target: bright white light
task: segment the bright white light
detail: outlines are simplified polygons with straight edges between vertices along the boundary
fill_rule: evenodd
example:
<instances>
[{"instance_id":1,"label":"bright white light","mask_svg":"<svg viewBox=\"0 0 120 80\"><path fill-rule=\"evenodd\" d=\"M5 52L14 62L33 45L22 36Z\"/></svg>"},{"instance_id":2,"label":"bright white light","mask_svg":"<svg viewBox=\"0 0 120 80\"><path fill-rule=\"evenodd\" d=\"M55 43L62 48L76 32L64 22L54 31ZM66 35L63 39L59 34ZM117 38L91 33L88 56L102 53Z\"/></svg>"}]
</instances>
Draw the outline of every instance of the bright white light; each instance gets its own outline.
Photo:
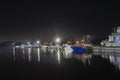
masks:
<instances>
[{"instance_id":1,"label":"bright white light","mask_svg":"<svg viewBox=\"0 0 120 80\"><path fill-rule=\"evenodd\" d=\"M25 56L24 53L25 55L25 50L23 49L22 48L23 58L25 61Z\"/></svg>"},{"instance_id":2,"label":"bright white light","mask_svg":"<svg viewBox=\"0 0 120 80\"><path fill-rule=\"evenodd\" d=\"M38 47L37 51L38 55L38 62L40 62L40 49Z\"/></svg>"},{"instance_id":3,"label":"bright white light","mask_svg":"<svg viewBox=\"0 0 120 80\"><path fill-rule=\"evenodd\" d=\"M58 64L60 64L60 51L58 49L57 56Z\"/></svg>"},{"instance_id":4,"label":"bright white light","mask_svg":"<svg viewBox=\"0 0 120 80\"><path fill-rule=\"evenodd\" d=\"M31 60L31 48L29 48L28 51L28 58L30 62Z\"/></svg>"},{"instance_id":5,"label":"bright white light","mask_svg":"<svg viewBox=\"0 0 120 80\"><path fill-rule=\"evenodd\" d=\"M41 42L39 40L35 43L39 44Z\"/></svg>"},{"instance_id":6,"label":"bright white light","mask_svg":"<svg viewBox=\"0 0 120 80\"><path fill-rule=\"evenodd\" d=\"M58 44L60 42L60 38L57 38L56 41Z\"/></svg>"},{"instance_id":7,"label":"bright white light","mask_svg":"<svg viewBox=\"0 0 120 80\"><path fill-rule=\"evenodd\" d=\"M79 41L76 41L76 44L79 44Z\"/></svg>"}]
</instances>

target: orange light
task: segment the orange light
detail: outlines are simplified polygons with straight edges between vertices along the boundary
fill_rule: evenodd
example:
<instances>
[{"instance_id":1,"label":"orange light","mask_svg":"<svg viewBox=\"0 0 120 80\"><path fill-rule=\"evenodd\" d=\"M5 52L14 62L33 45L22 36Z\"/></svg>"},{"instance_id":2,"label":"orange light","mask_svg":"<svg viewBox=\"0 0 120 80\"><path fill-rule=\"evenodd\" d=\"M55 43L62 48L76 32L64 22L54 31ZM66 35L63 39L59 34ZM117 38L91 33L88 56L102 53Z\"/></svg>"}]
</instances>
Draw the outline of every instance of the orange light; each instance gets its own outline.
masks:
<instances>
[{"instance_id":1,"label":"orange light","mask_svg":"<svg viewBox=\"0 0 120 80\"><path fill-rule=\"evenodd\" d=\"M79 41L76 41L76 44L79 44Z\"/></svg>"},{"instance_id":2,"label":"orange light","mask_svg":"<svg viewBox=\"0 0 120 80\"><path fill-rule=\"evenodd\" d=\"M67 44L71 44L72 42L71 41L67 41Z\"/></svg>"}]
</instances>

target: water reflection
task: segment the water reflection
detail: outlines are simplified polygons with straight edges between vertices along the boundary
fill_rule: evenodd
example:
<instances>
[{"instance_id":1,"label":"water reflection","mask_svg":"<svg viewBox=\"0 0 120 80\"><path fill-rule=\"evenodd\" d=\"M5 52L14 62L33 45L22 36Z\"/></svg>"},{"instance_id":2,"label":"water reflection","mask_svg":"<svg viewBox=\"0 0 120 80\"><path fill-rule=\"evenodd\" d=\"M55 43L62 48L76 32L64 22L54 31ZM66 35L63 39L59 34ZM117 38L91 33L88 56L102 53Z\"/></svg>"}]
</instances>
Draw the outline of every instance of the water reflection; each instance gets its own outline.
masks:
<instances>
[{"instance_id":1,"label":"water reflection","mask_svg":"<svg viewBox=\"0 0 120 80\"><path fill-rule=\"evenodd\" d=\"M13 47L13 59L15 62L15 47Z\"/></svg>"},{"instance_id":2,"label":"water reflection","mask_svg":"<svg viewBox=\"0 0 120 80\"><path fill-rule=\"evenodd\" d=\"M45 76L48 77L66 77L66 76L71 78L71 76L72 76L74 80L74 77L78 78L77 77L81 78L83 75L83 78L86 77L87 74L88 78L91 76L94 78L95 75L95 77L98 76L98 77L109 75L118 75L116 74L117 72L116 67L115 67L111 64L110 64L109 60L113 63L120 68L120 55L106 55L82 54L78 54L63 52L61 50L57 50L53 51L53 54L51 51L47 51L47 53L42 52L41 48L25 48L23 49L19 48L15 48L11 49L11 47L9 51L8 52L6 48L3 53L2 51L0 55L1 63L1 70L3 69L4 74L9 76L22 77L20 76L26 77L26 76L31 78L40 77L40 78ZM12 62L13 60L17 62L13 63ZM5 61L2 61L2 59L3 57ZM4 67L5 67L4 70L3 67ZM107 59L102 59L105 58ZM24 58L25 60L23 60ZM6 64L6 60L7 62ZM25 63L23 62L25 61ZM12 75L11 73L12 71ZM8 72L9 74L7 74ZM110 76L106 76L108 77ZM9 62L9 65L8 63Z\"/></svg>"},{"instance_id":3,"label":"water reflection","mask_svg":"<svg viewBox=\"0 0 120 80\"><path fill-rule=\"evenodd\" d=\"M113 66L114 64L117 68L118 66L119 71L120 69L120 54L102 54L101 56L106 59L110 61L112 64L113 62Z\"/></svg>"},{"instance_id":4,"label":"water reflection","mask_svg":"<svg viewBox=\"0 0 120 80\"><path fill-rule=\"evenodd\" d=\"M67 59L71 58L72 56L72 52L63 52L63 57Z\"/></svg>"},{"instance_id":5,"label":"water reflection","mask_svg":"<svg viewBox=\"0 0 120 80\"><path fill-rule=\"evenodd\" d=\"M28 58L30 62L31 60L31 48L28 48Z\"/></svg>"},{"instance_id":6,"label":"water reflection","mask_svg":"<svg viewBox=\"0 0 120 80\"><path fill-rule=\"evenodd\" d=\"M57 51L57 56L58 64L60 64L60 58L61 58L60 54L60 50Z\"/></svg>"},{"instance_id":7,"label":"water reflection","mask_svg":"<svg viewBox=\"0 0 120 80\"><path fill-rule=\"evenodd\" d=\"M45 45L41 47L42 52L46 53L47 51L47 46Z\"/></svg>"},{"instance_id":8,"label":"water reflection","mask_svg":"<svg viewBox=\"0 0 120 80\"><path fill-rule=\"evenodd\" d=\"M90 60L92 57L92 55L90 54L74 54L75 58L81 61L85 64L89 64L90 66Z\"/></svg>"},{"instance_id":9,"label":"water reflection","mask_svg":"<svg viewBox=\"0 0 120 80\"><path fill-rule=\"evenodd\" d=\"M39 48L33 48L35 49L29 48L21 48L23 49L19 48L20 49L13 47L13 59L14 61L18 60L19 62L19 59L23 59L24 61L26 60L30 62L32 60L36 60L38 62L42 61L40 60L46 61L48 60L53 62L56 61L57 61L58 64L60 64L63 59L72 59L72 57L74 57L78 60L83 62L84 64L88 64L90 65L91 64L90 60L91 62L92 55L90 54L74 54L71 52L66 52L68 51L61 52L61 50L54 50L54 49L46 51L48 50L46 48L45 51L47 53L42 52L43 50ZM114 55L116 54L112 55L108 54L107 55L103 54L102 56L101 54L102 58L104 58L108 60L120 69L120 55Z\"/></svg>"},{"instance_id":10,"label":"water reflection","mask_svg":"<svg viewBox=\"0 0 120 80\"><path fill-rule=\"evenodd\" d=\"M13 54L13 59L15 62L17 58L17 60L22 59L24 60L28 59L26 60L30 62L33 58L34 57L36 57L36 59L39 63L40 61L40 51L41 53L40 48L34 48L36 49L28 48L16 48L14 46L12 50ZM18 58L19 58L20 59L18 59Z\"/></svg>"},{"instance_id":11,"label":"water reflection","mask_svg":"<svg viewBox=\"0 0 120 80\"><path fill-rule=\"evenodd\" d=\"M58 49L59 50L52 49L47 51L47 49L44 49L45 50L38 48L21 48L23 49L19 48L20 49L16 48L13 48L13 60L16 61L16 59L17 56L17 58L20 57L21 57L21 53L22 54L22 58L23 60L26 60L30 62L32 60L38 60L36 61L40 62L42 56L42 59L45 59L46 61L46 58L52 60L52 62L55 58L56 59L55 62L57 59L57 63L60 64L61 63L61 59L71 59L73 55L73 53L70 51L62 51ZM85 63L87 59L91 58L91 55L88 55L84 54L82 55L74 55L78 60L80 60ZM44 51L47 52L45 54ZM20 58L18 59L17 59L18 60L21 59L21 58ZM40 51L43 51L44 52L42 52Z\"/></svg>"},{"instance_id":12,"label":"water reflection","mask_svg":"<svg viewBox=\"0 0 120 80\"><path fill-rule=\"evenodd\" d=\"M23 47L22 51L24 61L25 59L25 49Z\"/></svg>"},{"instance_id":13,"label":"water reflection","mask_svg":"<svg viewBox=\"0 0 120 80\"><path fill-rule=\"evenodd\" d=\"M109 55L109 58L110 62L117 66L119 69L120 71L120 55Z\"/></svg>"},{"instance_id":14,"label":"water reflection","mask_svg":"<svg viewBox=\"0 0 120 80\"><path fill-rule=\"evenodd\" d=\"M39 63L40 61L40 48L37 48L38 60Z\"/></svg>"},{"instance_id":15,"label":"water reflection","mask_svg":"<svg viewBox=\"0 0 120 80\"><path fill-rule=\"evenodd\" d=\"M55 50L53 49L49 49L50 54L51 53L54 53Z\"/></svg>"}]
</instances>

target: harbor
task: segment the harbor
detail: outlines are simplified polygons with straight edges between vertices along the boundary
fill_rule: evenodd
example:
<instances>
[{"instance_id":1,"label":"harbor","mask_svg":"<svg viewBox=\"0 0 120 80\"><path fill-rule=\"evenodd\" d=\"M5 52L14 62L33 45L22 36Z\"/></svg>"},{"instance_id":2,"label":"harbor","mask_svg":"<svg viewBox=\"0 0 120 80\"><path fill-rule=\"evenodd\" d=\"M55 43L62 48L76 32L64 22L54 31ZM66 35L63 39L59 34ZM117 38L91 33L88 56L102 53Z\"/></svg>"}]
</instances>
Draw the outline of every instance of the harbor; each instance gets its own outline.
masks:
<instances>
[{"instance_id":1,"label":"harbor","mask_svg":"<svg viewBox=\"0 0 120 80\"><path fill-rule=\"evenodd\" d=\"M1 0L0 3L0 80L120 80L120 5L120 1L91 1L90 0L86 1L56 1L40 1L42 0L37 1L33 0L26 1L22 1L14 0L16 1L6 0Z\"/></svg>"},{"instance_id":2,"label":"harbor","mask_svg":"<svg viewBox=\"0 0 120 80\"><path fill-rule=\"evenodd\" d=\"M116 28L114 28L114 32L110 33L112 34L108 36L108 39L104 40L102 40L100 44L102 45L100 46L94 46L93 49L94 52L104 52L102 53L106 52L113 53L118 53L119 55L120 51L120 27L119 26Z\"/></svg>"},{"instance_id":3,"label":"harbor","mask_svg":"<svg viewBox=\"0 0 120 80\"><path fill-rule=\"evenodd\" d=\"M104 52L102 53L107 52L112 53L116 53L120 54L120 47L93 47L93 52Z\"/></svg>"},{"instance_id":4,"label":"harbor","mask_svg":"<svg viewBox=\"0 0 120 80\"><path fill-rule=\"evenodd\" d=\"M2 76L4 76L8 75L7 79L8 78L16 79L18 78L23 79L23 78L27 79L31 79L31 77L35 79L40 78L48 79L49 78L54 79L58 79L59 77L62 79L64 78L67 79L71 78L76 79L86 79L85 77L93 78L98 79L96 78L100 76L102 77L106 76L106 74L108 75L107 79L111 78L113 79L117 79L119 74L120 68L120 59L119 61L120 55L113 54L107 53L103 54L101 53L87 54L83 54L73 53L70 51L62 52L59 50L47 49L49 50L42 48L0 48L0 54L1 52L0 59L1 66L0 71L2 72ZM63 77L60 77L61 75ZM16 73L17 71L17 75ZM101 74L102 73L104 74ZM113 76L110 76L111 75Z\"/></svg>"},{"instance_id":5,"label":"harbor","mask_svg":"<svg viewBox=\"0 0 120 80\"><path fill-rule=\"evenodd\" d=\"M108 75L107 78L108 79L118 79L120 72L120 49L118 37L119 36L118 33L120 33L119 28L116 29L117 32L117 36L115 36L114 35L110 36L108 40L105 40L101 41L100 45L95 45L91 44L87 39L87 41L83 38L82 40L72 41L67 41L63 43L62 44L62 40L59 38L55 38L57 39L51 42L43 42L39 40L37 40L33 42L29 41L23 42L10 42L8 46L5 45L9 43L6 43L1 46L0 47L0 60L1 66L0 71L3 73L2 76L8 75L14 79L31 79L32 76L32 79L42 78L47 79L49 78L52 79L58 79L59 77L62 79L71 79L69 78L78 79L86 79L88 77L97 79L97 77L101 77L104 78L104 76ZM111 37L114 36L114 39ZM15 73L17 72L18 74ZM112 43L111 41L112 39Z\"/></svg>"}]
</instances>

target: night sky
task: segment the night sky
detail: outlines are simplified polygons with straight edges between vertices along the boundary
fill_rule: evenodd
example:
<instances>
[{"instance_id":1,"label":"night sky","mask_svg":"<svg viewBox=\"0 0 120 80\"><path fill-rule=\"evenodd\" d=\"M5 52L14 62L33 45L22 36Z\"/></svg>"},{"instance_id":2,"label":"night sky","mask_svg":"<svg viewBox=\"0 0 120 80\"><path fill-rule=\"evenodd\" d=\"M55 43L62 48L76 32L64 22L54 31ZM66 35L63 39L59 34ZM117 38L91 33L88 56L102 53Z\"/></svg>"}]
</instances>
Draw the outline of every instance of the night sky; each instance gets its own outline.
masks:
<instances>
[{"instance_id":1,"label":"night sky","mask_svg":"<svg viewBox=\"0 0 120 80\"><path fill-rule=\"evenodd\" d=\"M108 36L113 30L113 28L119 26L120 24L120 7L119 2L95 2L91 1L87 2L31 2L33 1L25 2L10 2L6 1L4 2L0 2L0 41L9 40L54 40L54 38L58 36L62 38L63 39L69 40L72 39L80 39L83 35L87 35L88 34L92 36L97 39L103 38Z\"/></svg>"}]
</instances>

